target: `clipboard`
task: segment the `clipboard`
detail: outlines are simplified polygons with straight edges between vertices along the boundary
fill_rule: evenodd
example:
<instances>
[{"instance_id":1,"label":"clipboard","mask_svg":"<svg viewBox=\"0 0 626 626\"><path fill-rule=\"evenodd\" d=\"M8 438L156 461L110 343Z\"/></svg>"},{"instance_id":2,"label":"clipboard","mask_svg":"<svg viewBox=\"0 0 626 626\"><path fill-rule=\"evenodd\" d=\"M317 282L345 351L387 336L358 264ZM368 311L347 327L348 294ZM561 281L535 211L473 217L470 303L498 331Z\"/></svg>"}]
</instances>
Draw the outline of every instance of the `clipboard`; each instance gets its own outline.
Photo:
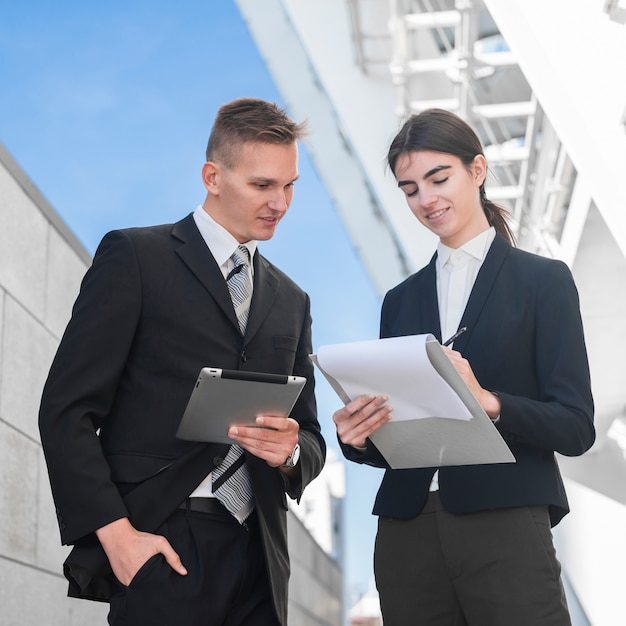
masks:
<instances>
[{"instance_id":1,"label":"clipboard","mask_svg":"<svg viewBox=\"0 0 626 626\"><path fill-rule=\"evenodd\" d=\"M391 420L370 435L370 439L393 469L451 466L515 462L515 458L498 431L443 351L439 342L431 334L425 334L319 347L317 355L310 355L313 361L345 404L364 393L387 394L394 409Z\"/></svg>"},{"instance_id":2,"label":"clipboard","mask_svg":"<svg viewBox=\"0 0 626 626\"><path fill-rule=\"evenodd\" d=\"M204 367L200 372L175 436L181 440L213 442L232 444L233 440L226 435L230 425L249 426L256 426L255 420L258 415L267 415L288 416L297 400L306 382L304 377Z\"/></svg>"}]
</instances>

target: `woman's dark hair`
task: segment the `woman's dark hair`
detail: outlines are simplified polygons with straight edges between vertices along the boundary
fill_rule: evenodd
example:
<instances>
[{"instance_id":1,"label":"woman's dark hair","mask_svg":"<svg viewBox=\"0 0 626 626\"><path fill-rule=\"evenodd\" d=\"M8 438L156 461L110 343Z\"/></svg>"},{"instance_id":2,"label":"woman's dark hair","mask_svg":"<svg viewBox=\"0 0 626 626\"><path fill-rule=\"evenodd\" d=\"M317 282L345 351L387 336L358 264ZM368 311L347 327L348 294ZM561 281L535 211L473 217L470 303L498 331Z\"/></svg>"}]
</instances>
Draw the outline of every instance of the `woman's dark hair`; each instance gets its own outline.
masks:
<instances>
[{"instance_id":1,"label":"woman's dark hair","mask_svg":"<svg viewBox=\"0 0 626 626\"><path fill-rule=\"evenodd\" d=\"M478 154L485 155L479 138L469 125L458 116L448 111L440 109L429 109L411 116L404 124L390 145L387 157L388 164L394 175L397 160L401 155L417 151L430 151L456 155L468 169ZM487 199L484 180L479 190L481 204L489 224L511 244L515 246L515 237L507 221L509 214L507 210Z\"/></svg>"}]
</instances>

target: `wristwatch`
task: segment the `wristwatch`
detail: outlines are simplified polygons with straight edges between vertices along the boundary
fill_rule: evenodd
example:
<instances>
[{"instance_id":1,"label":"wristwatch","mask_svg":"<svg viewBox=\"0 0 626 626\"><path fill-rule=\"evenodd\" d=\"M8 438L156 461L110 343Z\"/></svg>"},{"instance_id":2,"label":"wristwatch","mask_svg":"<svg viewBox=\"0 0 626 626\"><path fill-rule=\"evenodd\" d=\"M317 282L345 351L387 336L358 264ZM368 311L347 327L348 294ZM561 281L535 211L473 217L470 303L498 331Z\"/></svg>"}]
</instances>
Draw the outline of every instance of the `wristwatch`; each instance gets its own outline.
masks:
<instances>
[{"instance_id":1,"label":"wristwatch","mask_svg":"<svg viewBox=\"0 0 626 626\"><path fill-rule=\"evenodd\" d=\"M299 460L300 452L300 445L296 444L292 452L281 466L281 467L286 468L292 468L296 466Z\"/></svg>"}]
</instances>

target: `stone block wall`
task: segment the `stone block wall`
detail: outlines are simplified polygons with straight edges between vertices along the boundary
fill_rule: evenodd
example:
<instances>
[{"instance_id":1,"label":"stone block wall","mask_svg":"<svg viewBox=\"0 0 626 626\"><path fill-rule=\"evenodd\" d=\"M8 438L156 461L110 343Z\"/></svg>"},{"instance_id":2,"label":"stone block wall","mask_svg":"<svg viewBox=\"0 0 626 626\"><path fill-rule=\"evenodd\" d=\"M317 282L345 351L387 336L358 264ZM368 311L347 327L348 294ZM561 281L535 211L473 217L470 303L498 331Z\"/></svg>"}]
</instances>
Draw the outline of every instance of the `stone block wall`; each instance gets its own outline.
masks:
<instances>
[{"instance_id":1,"label":"stone block wall","mask_svg":"<svg viewBox=\"0 0 626 626\"><path fill-rule=\"evenodd\" d=\"M53 210L6 151L0 145L0 530L0 622L4 626L32 625L65 626L106 623L106 605L66 599L66 582L60 569L68 549L60 545L59 533L37 426L39 400L49 367L67 321L83 275L89 263L89 255L62 223Z\"/></svg>"}]
</instances>

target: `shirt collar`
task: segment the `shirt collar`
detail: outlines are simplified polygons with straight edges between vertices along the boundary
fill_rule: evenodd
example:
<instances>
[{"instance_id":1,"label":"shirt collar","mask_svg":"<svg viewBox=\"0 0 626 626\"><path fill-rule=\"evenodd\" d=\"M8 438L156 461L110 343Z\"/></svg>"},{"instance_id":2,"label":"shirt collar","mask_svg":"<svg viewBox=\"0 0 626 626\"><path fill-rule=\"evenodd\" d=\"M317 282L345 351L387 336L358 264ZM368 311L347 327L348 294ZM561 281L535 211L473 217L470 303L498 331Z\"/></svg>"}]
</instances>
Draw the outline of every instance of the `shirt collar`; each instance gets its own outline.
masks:
<instances>
[{"instance_id":1,"label":"shirt collar","mask_svg":"<svg viewBox=\"0 0 626 626\"><path fill-rule=\"evenodd\" d=\"M193 215L196 224L202 236L219 266L225 266L235 250L240 244L231 233L218 223L204 210L202 206L198 206ZM257 240L252 240L241 245L247 246L250 253L250 258L252 259L257 247Z\"/></svg>"},{"instance_id":2,"label":"shirt collar","mask_svg":"<svg viewBox=\"0 0 626 626\"><path fill-rule=\"evenodd\" d=\"M458 248L469 255L473 258L481 262L483 261L496 235L494 226L480 233L472 239L468 241ZM456 250L443 244L439 241L437 248L438 261L440 267L444 267L450 257Z\"/></svg>"}]
</instances>

